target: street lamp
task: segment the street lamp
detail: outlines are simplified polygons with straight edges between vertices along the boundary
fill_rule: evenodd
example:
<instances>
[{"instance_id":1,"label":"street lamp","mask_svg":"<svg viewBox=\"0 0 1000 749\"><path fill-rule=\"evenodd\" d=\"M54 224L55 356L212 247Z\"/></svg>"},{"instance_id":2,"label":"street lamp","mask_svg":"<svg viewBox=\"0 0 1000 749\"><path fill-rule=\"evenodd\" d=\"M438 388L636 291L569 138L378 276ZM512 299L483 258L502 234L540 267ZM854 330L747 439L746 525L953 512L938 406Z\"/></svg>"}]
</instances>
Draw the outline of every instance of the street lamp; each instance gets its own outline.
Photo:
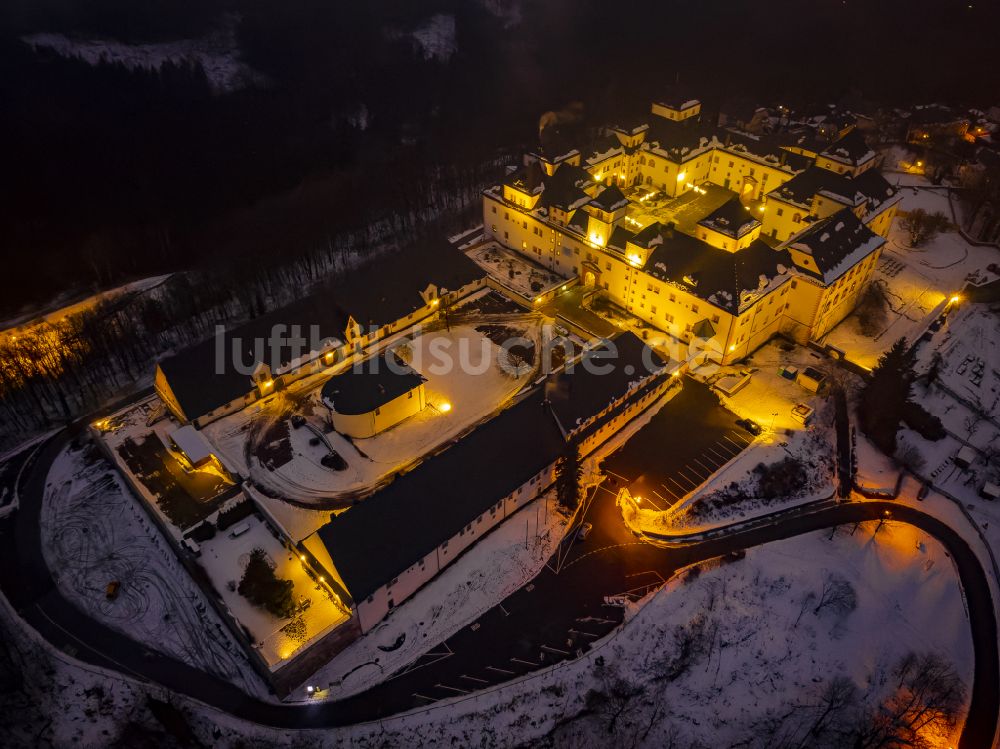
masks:
<instances>
[{"instance_id":1,"label":"street lamp","mask_svg":"<svg viewBox=\"0 0 1000 749\"><path fill-rule=\"evenodd\" d=\"M881 518L880 519L875 531L873 534L873 539L877 534L884 523L891 517L891 513L889 510L885 510Z\"/></svg>"}]
</instances>

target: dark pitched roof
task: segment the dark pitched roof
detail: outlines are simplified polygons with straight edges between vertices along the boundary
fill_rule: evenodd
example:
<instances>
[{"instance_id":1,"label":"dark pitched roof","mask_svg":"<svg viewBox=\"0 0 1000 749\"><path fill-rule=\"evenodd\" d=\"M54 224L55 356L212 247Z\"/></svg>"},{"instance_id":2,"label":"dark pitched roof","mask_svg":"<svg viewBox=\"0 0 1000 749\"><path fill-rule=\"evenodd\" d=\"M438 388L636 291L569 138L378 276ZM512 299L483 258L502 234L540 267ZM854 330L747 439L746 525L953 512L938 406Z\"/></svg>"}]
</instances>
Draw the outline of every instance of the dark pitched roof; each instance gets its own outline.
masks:
<instances>
[{"instance_id":1,"label":"dark pitched roof","mask_svg":"<svg viewBox=\"0 0 1000 749\"><path fill-rule=\"evenodd\" d=\"M912 113L910 117L910 123L914 124L929 125L950 124L968 119L967 114L943 105L935 104L921 106L917 106Z\"/></svg>"},{"instance_id":2,"label":"dark pitched roof","mask_svg":"<svg viewBox=\"0 0 1000 749\"><path fill-rule=\"evenodd\" d=\"M645 249L650 249L653 245L662 241L663 225L658 222L653 222L633 235L629 240L634 244Z\"/></svg>"},{"instance_id":3,"label":"dark pitched roof","mask_svg":"<svg viewBox=\"0 0 1000 749\"><path fill-rule=\"evenodd\" d=\"M654 117L645 140L649 149L665 152L671 160L679 163L710 147L715 129L704 125L694 118L682 121L673 121Z\"/></svg>"},{"instance_id":4,"label":"dark pitched roof","mask_svg":"<svg viewBox=\"0 0 1000 749\"><path fill-rule=\"evenodd\" d=\"M331 285L321 292L334 301L361 325L381 326L402 318L427 304L419 294L432 284L443 290L454 291L485 276L485 271L464 253L443 239L431 239L407 250L374 258L360 269L345 273L343 280Z\"/></svg>"},{"instance_id":5,"label":"dark pitched roof","mask_svg":"<svg viewBox=\"0 0 1000 749\"><path fill-rule=\"evenodd\" d=\"M740 201L738 197L732 197L697 223L702 226L738 239L754 229L761 223Z\"/></svg>"},{"instance_id":6,"label":"dark pitched roof","mask_svg":"<svg viewBox=\"0 0 1000 749\"><path fill-rule=\"evenodd\" d=\"M310 339L311 326L317 326L319 340L334 338L343 340L349 316L362 324L384 324L401 318L426 304L418 293L432 283L443 289L455 290L484 276L484 271L462 252L443 240L430 240L407 250L382 256L357 270L346 272L343 280L330 285L282 309L269 313L225 333L221 342L225 352L231 352L235 340L249 370L258 358L252 352L256 341L260 341L260 358L276 373L294 358L309 352L310 347L297 351L288 345L272 345L271 335L276 326L298 326L303 336ZM252 388L249 375L239 373L230 365L219 372L216 363L216 340L214 336L159 363L185 414L192 420L249 393Z\"/></svg>"},{"instance_id":7,"label":"dark pitched roof","mask_svg":"<svg viewBox=\"0 0 1000 749\"><path fill-rule=\"evenodd\" d=\"M403 572L554 461L565 448L564 438L544 401L544 392L539 389L481 426L455 444L402 476L368 499L331 519L318 533L353 599L362 600Z\"/></svg>"},{"instance_id":8,"label":"dark pitched roof","mask_svg":"<svg viewBox=\"0 0 1000 749\"><path fill-rule=\"evenodd\" d=\"M504 178L503 183L516 189L530 194L543 187L544 173L538 161L532 161L531 163L519 169L513 171Z\"/></svg>"},{"instance_id":9,"label":"dark pitched roof","mask_svg":"<svg viewBox=\"0 0 1000 749\"><path fill-rule=\"evenodd\" d=\"M766 135L757 136L730 130L720 130L716 135L716 139L721 142L724 148L738 154L742 153L753 156L760 160L773 166L799 172L805 170L813 161L808 157L787 151L783 146L782 140L778 136Z\"/></svg>"},{"instance_id":10,"label":"dark pitched roof","mask_svg":"<svg viewBox=\"0 0 1000 749\"><path fill-rule=\"evenodd\" d=\"M591 185L595 182L588 172L580 167L567 163L563 163L558 166L552 176L545 178L543 192L539 202L539 207L554 206L565 210L589 200L589 196L582 187Z\"/></svg>"},{"instance_id":11,"label":"dark pitched roof","mask_svg":"<svg viewBox=\"0 0 1000 749\"><path fill-rule=\"evenodd\" d=\"M586 236L589 224L589 215L584 209L579 208L570 216L566 224L567 228L575 230L579 234ZM614 237L614 229L613 234Z\"/></svg>"},{"instance_id":12,"label":"dark pitched roof","mask_svg":"<svg viewBox=\"0 0 1000 749\"><path fill-rule=\"evenodd\" d=\"M850 205L855 205L857 191L850 178L816 166L811 166L769 193L769 196L807 207L816 193L823 193L840 198Z\"/></svg>"},{"instance_id":13,"label":"dark pitched roof","mask_svg":"<svg viewBox=\"0 0 1000 749\"><path fill-rule=\"evenodd\" d=\"M606 187L596 196L590 201L591 205L610 213L628 205L628 200L617 185L611 185Z\"/></svg>"},{"instance_id":14,"label":"dark pitched roof","mask_svg":"<svg viewBox=\"0 0 1000 749\"><path fill-rule=\"evenodd\" d=\"M623 396L641 380L662 371L667 363L632 332L626 332L585 354L586 362L577 363L571 373L564 372L551 376L546 383L546 391L551 407L563 429L570 432L587 419L599 413L614 400ZM599 370L607 372L598 375Z\"/></svg>"},{"instance_id":15,"label":"dark pitched roof","mask_svg":"<svg viewBox=\"0 0 1000 749\"><path fill-rule=\"evenodd\" d=\"M844 208L823 221L817 223L798 236L788 247L812 256L818 270L799 265L799 267L829 284L834 281L850 268L883 245L886 240L873 232L859 220L849 208Z\"/></svg>"},{"instance_id":16,"label":"dark pitched roof","mask_svg":"<svg viewBox=\"0 0 1000 749\"><path fill-rule=\"evenodd\" d=\"M851 164L855 166L874 158L875 153L868 145L861 131L853 129L845 135L828 146L821 154L834 160Z\"/></svg>"},{"instance_id":17,"label":"dark pitched roof","mask_svg":"<svg viewBox=\"0 0 1000 749\"><path fill-rule=\"evenodd\" d=\"M190 419L199 417L245 395L253 389L249 373L256 362L262 360L275 372L325 339L343 339L348 316L329 296L313 295L225 332L222 336L215 336L163 360L159 364L185 415ZM272 339L274 333L287 335L297 329L302 337L309 339L312 326L317 326L318 340L305 342L305 351ZM241 357L243 374L233 364L234 347ZM224 367L218 368L216 360L217 345L224 354ZM254 353L259 348L260 358ZM284 326L283 331L276 326Z\"/></svg>"},{"instance_id":18,"label":"dark pitched roof","mask_svg":"<svg viewBox=\"0 0 1000 749\"><path fill-rule=\"evenodd\" d=\"M695 336L706 339L709 339L715 336L716 332L715 328L709 319L704 318L693 324L691 331Z\"/></svg>"},{"instance_id":19,"label":"dark pitched roof","mask_svg":"<svg viewBox=\"0 0 1000 749\"><path fill-rule=\"evenodd\" d=\"M584 160L589 163L599 161L614 155L614 152L622 152L624 148L618 138L611 134L602 135L595 139L589 147L583 148L581 150Z\"/></svg>"},{"instance_id":20,"label":"dark pitched roof","mask_svg":"<svg viewBox=\"0 0 1000 749\"><path fill-rule=\"evenodd\" d=\"M896 195L897 191L895 187L891 185L877 169L871 168L851 180L855 190L867 199L869 210L876 209Z\"/></svg>"},{"instance_id":21,"label":"dark pitched roof","mask_svg":"<svg viewBox=\"0 0 1000 749\"><path fill-rule=\"evenodd\" d=\"M597 362L612 369L602 374L580 365L545 388L539 388L439 454L427 460L363 502L332 518L318 533L353 599L360 601L403 572L556 460L567 448L561 427L571 431L577 422L598 414L615 398L627 392L632 383L647 376L647 360L655 368L661 360L630 332L614 340L618 356Z\"/></svg>"},{"instance_id":22,"label":"dark pitched roof","mask_svg":"<svg viewBox=\"0 0 1000 749\"><path fill-rule=\"evenodd\" d=\"M390 350L383 355L371 358L329 379L322 389L323 400L339 414L354 415L369 413L421 385L426 379L404 363Z\"/></svg>"},{"instance_id":23,"label":"dark pitched roof","mask_svg":"<svg viewBox=\"0 0 1000 749\"><path fill-rule=\"evenodd\" d=\"M759 239L755 240L747 247L735 253L717 248L688 235L677 232L668 233L662 243L654 249L643 270L658 279L670 282L708 302L732 314L738 313L744 294L752 294L764 288L779 276L784 275L793 265L786 250L775 250Z\"/></svg>"}]
</instances>

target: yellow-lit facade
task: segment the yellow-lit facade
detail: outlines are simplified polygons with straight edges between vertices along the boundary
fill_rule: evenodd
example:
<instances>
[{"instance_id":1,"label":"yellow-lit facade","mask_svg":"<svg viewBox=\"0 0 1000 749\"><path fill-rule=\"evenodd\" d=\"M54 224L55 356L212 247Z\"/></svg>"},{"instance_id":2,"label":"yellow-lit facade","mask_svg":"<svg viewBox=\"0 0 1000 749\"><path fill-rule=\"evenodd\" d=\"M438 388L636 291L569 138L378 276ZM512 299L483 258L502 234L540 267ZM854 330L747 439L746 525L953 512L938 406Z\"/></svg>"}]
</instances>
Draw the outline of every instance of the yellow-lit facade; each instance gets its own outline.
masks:
<instances>
[{"instance_id":1,"label":"yellow-lit facade","mask_svg":"<svg viewBox=\"0 0 1000 749\"><path fill-rule=\"evenodd\" d=\"M645 322L684 342L691 342L694 325L707 319L716 333L709 344L724 364L739 361L779 332L803 343L821 336L851 311L871 277L881 250L877 247L830 283L822 282L801 252L789 271L737 306L718 304L699 295L694 285L660 280L647 264L650 249L628 244L624 250L607 246L617 226L636 232L644 223L639 219L643 190L663 192L667 197L680 196L708 182L728 189L745 202L761 225L737 239L696 224L689 234L709 245L738 253L763 236L771 245L787 249L797 236L846 207L875 234L885 238L896 212L896 200L887 200L872 210L866 200L839 201L836 196L817 194L805 206L781 201L774 191L817 161L798 154L759 155L738 138L716 133L678 154L650 140L648 125L632 128L608 128L619 144L576 164L591 177L580 186L584 193L571 205L544 205L543 188L508 183L484 191L483 214L485 235L566 278L577 277L581 284L604 290L612 301ZM630 192L628 208L608 214L587 203L612 184ZM653 104L652 117L663 116L664 107ZM862 171L875 167L874 159Z\"/></svg>"}]
</instances>

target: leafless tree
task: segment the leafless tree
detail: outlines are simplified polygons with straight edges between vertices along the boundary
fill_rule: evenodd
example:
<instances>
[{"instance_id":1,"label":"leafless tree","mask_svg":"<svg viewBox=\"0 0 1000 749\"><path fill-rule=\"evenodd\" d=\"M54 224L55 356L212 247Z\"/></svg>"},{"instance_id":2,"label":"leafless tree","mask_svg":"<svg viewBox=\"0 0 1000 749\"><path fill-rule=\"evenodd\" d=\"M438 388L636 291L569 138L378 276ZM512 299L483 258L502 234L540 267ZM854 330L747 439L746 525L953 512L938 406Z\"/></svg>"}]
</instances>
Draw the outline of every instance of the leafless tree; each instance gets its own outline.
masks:
<instances>
[{"instance_id":1,"label":"leafless tree","mask_svg":"<svg viewBox=\"0 0 1000 749\"><path fill-rule=\"evenodd\" d=\"M952 731L961 718L965 702L966 688L952 666L936 653L916 654L911 652L900 660L894 671L896 681L895 690L876 708L865 711L856 724L855 734L851 743L856 749L902 749L907 746L916 749L929 749L938 735Z\"/></svg>"},{"instance_id":2,"label":"leafless tree","mask_svg":"<svg viewBox=\"0 0 1000 749\"><path fill-rule=\"evenodd\" d=\"M853 586L847 579L835 574L829 574L825 581L817 604L813 611L816 616L823 610L827 609L837 614L845 615L857 608L857 597Z\"/></svg>"},{"instance_id":3,"label":"leafless tree","mask_svg":"<svg viewBox=\"0 0 1000 749\"><path fill-rule=\"evenodd\" d=\"M950 222L946 216L940 212L929 213L923 209L918 208L910 211L900 224L909 235L911 246L917 247L930 241L941 231L945 230L950 226Z\"/></svg>"}]
</instances>

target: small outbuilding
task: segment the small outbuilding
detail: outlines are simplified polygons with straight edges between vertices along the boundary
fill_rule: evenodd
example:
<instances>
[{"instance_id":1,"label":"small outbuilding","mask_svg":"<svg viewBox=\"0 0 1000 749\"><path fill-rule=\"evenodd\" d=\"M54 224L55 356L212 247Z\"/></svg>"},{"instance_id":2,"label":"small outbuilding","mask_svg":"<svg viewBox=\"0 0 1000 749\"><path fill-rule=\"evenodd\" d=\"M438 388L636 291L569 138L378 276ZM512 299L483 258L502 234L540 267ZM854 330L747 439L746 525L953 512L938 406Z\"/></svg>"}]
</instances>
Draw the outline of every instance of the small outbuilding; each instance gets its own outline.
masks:
<instances>
[{"instance_id":1,"label":"small outbuilding","mask_svg":"<svg viewBox=\"0 0 1000 749\"><path fill-rule=\"evenodd\" d=\"M817 369L812 367L807 367L799 372L796 380L798 384L808 391L814 393L818 393L823 387L826 379L826 375Z\"/></svg>"},{"instance_id":2,"label":"small outbuilding","mask_svg":"<svg viewBox=\"0 0 1000 749\"><path fill-rule=\"evenodd\" d=\"M323 403L331 410L333 427L338 432L351 438L368 438L386 430L421 411L426 405L425 378L403 362L392 351L380 356L371 358L352 368L331 378L325 385L322 392Z\"/></svg>"},{"instance_id":3,"label":"small outbuilding","mask_svg":"<svg viewBox=\"0 0 1000 749\"><path fill-rule=\"evenodd\" d=\"M169 438L172 447L183 456L191 468L199 468L214 461L215 459L212 446L201 432L190 424L179 428L170 434Z\"/></svg>"},{"instance_id":4,"label":"small outbuilding","mask_svg":"<svg viewBox=\"0 0 1000 749\"><path fill-rule=\"evenodd\" d=\"M989 500L994 501L1000 497L1000 486L997 485L991 482L985 482L980 491L980 496Z\"/></svg>"},{"instance_id":5,"label":"small outbuilding","mask_svg":"<svg viewBox=\"0 0 1000 749\"><path fill-rule=\"evenodd\" d=\"M969 468L975 460L977 456L977 453L975 449L968 445L964 445L954 457L954 464L963 469Z\"/></svg>"}]
</instances>

